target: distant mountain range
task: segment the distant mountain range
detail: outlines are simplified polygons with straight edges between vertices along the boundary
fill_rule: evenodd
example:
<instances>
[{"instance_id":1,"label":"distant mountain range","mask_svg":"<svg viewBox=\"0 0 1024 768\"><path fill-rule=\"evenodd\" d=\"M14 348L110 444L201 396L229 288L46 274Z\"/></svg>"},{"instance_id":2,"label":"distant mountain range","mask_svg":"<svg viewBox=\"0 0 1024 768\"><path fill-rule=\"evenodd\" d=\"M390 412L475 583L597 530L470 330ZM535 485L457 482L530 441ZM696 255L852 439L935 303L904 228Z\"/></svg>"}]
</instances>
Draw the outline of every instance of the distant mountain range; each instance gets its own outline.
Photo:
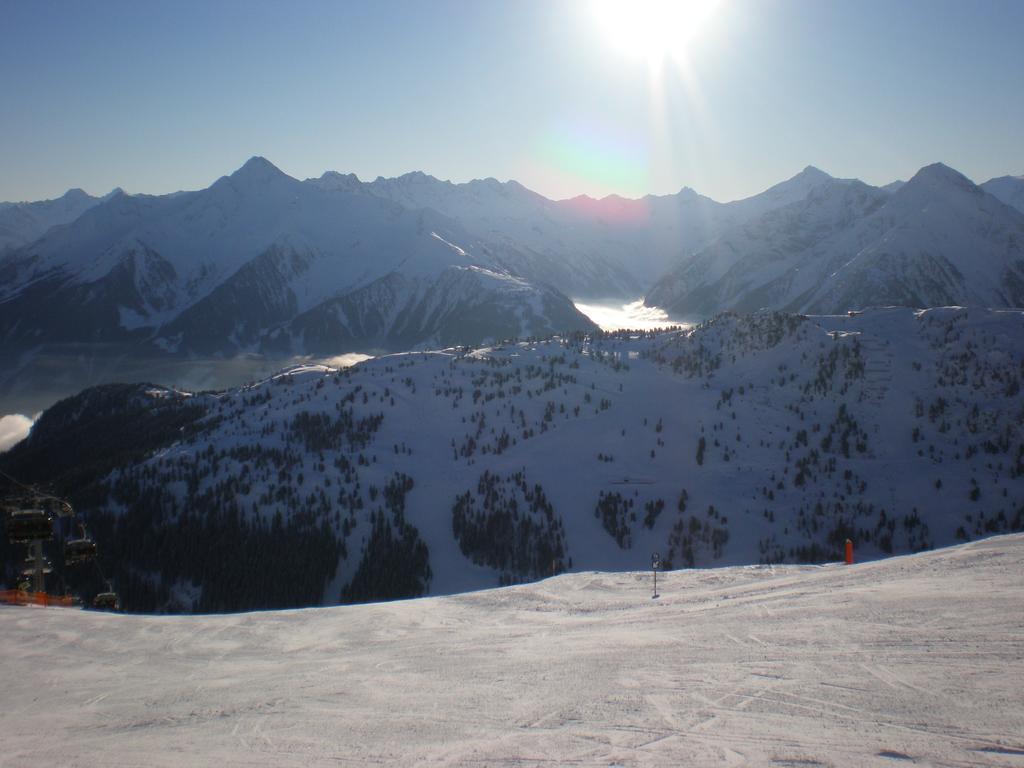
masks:
<instances>
[{"instance_id":1,"label":"distant mountain range","mask_svg":"<svg viewBox=\"0 0 1024 768\"><path fill-rule=\"evenodd\" d=\"M118 189L99 199L74 189L58 200L0 205L0 353L9 381L53 350L69 350L83 360L227 358L250 353L278 357L452 346L594 328L568 298L644 299L680 318L700 319L724 310L770 308L829 313L878 304L1024 306L1024 177L1005 176L978 186L940 163L923 169L910 180L876 188L855 180L836 179L812 167L752 198L721 204L686 187L676 195L551 201L513 181L486 179L456 185L419 172L370 182L334 172L300 182L258 156L204 190L157 196L127 194Z\"/></svg>"},{"instance_id":2,"label":"distant mountain range","mask_svg":"<svg viewBox=\"0 0 1024 768\"><path fill-rule=\"evenodd\" d=\"M986 184L1000 193L990 194L950 168L938 163L921 169L910 181L885 189L819 175L805 197L752 218L684 259L648 292L646 302L672 312L701 317L725 310L752 311L763 307L820 313L833 313L870 306L895 305L922 307L953 305L1024 307L1024 212L1003 201L1019 200L1024 181L999 179Z\"/></svg>"},{"instance_id":3,"label":"distant mountain range","mask_svg":"<svg viewBox=\"0 0 1024 768\"><path fill-rule=\"evenodd\" d=\"M431 209L410 209L359 188L294 180L262 158L255 158L203 191L158 196L115 194L91 206L75 220L52 228L38 240L10 252L0 265L0 332L8 350L29 351L40 343L91 343L131 349L134 354L231 355L251 351L287 354L452 345L594 327L557 288L532 278L527 269L509 270L507 262L525 265L528 260L505 245L489 246L473 237L456 221Z\"/></svg>"}]
</instances>

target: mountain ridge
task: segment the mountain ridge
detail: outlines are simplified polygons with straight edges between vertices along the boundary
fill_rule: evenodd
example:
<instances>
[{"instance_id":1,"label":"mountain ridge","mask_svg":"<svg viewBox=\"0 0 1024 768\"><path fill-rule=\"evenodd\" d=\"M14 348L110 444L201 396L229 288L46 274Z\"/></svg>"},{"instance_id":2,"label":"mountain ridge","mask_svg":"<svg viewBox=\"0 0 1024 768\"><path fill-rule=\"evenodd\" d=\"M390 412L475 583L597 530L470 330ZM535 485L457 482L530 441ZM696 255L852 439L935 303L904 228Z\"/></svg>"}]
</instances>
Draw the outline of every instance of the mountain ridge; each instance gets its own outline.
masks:
<instances>
[{"instance_id":1,"label":"mountain ridge","mask_svg":"<svg viewBox=\"0 0 1024 768\"><path fill-rule=\"evenodd\" d=\"M702 316L727 309L751 310L762 307L800 311L835 313L882 303L924 307L954 304L995 307L1024 306L1024 216L947 166L938 163L926 166L891 192L855 181L831 179L815 187L850 197L841 212L813 206L822 200L813 187L804 199L768 212L727 233L705 250L687 259L661 279L647 296L647 302L678 314Z\"/></svg>"}]
</instances>

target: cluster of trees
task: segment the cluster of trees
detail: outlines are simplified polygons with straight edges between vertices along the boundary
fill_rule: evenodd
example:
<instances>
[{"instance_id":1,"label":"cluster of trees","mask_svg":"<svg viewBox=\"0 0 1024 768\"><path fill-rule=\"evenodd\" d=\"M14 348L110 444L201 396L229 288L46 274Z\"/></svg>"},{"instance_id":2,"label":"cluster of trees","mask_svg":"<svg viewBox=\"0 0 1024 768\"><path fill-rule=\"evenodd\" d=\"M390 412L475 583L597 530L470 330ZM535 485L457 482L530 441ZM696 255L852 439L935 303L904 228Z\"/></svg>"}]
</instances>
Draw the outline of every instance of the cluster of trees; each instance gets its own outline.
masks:
<instances>
[{"instance_id":1,"label":"cluster of trees","mask_svg":"<svg viewBox=\"0 0 1024 768\"><path fill-rule=\"evenodd\" d=\"M414 486L413 479L401 473L396 473L385 485L380 496L384 506L371 512L369 538L356 571L341 593L340 600L345 604L416 597L425 594L432 578L428 548L421 538L418 530L405 519L406 496Z\"/></svg>"},{"instance_id":2,"label":"cluster of trees","mask_svg":"<svg viewBox=\"0 0 1024 768\"><path fill-rule=\"evenodd\" d=\"M668 365L676 372L689 378L710 376L728 360L735 362L737 358L769 349L800 333L806 318L800 315L767 311L746 315L738 315L732 312L725 312L701 323L689 333L676 335L669 344L641 353L661 365Z\"/></svg>"},{"instance_id":3,"label":"cluster of trees","mask_svg":"<svg viewBox=\"0 0 1024 768\"><path fill-rule=\"evenodd\" d=\"M346 407L339 403L337 416L332 419L328 414L321 412L302 411L296 414L290 425L290 430L304 445L307 451L318 452L329 450L336 451L346 448L353 451L365 449L382 424L384 417L383 412L357 418L351 406Z\"/></svg>"},{"instance_id":4,"label":"cluster of trees","mask_svg":"<svg viewBox=\"0 0 1024 768\"><path fill-rule=\"evenodd\" d=\"M601 491L594 512L594 517L600 519L602 526L615 541L621 549L629 549L632 544L632 537L631 524L636 521L636 513L634 509L634 499L623 496L617 492L609 492Z\"/></svg>"},{"instance_id":5,"label":"cluster of trees","mask_svg":"<svg viewBox=\"0 0 1024 768\"><path fill-rule=\"evenodd\" d=\"M700 557L706 555L716 559L720 558L729 539L728 518L720 513L713 505L709 505L703 518L693 514L686 515L688 494L684 488L677 506L678 516L670 531L666 556L664 560L666 569L670 569L678 564L684 567L694 568Z\"/></svg>"},{"instance_id":6,"label":"cluster of trees","mask_svg":"<svg viewBox=\"0 0 1024 768\"><path fill-rule=\"evenodd\" d=\"M541 578L562 572L572 564L567 551L563 522L539 484L529 485L524 470L505 476L486 471L480 476L475 492L468 491L456 497L452 510L452 530L463 554L479 565L485 565L500 571L499 584L508 584Z\"/></svg>"},{"instance_id":7,"label":"cluster of trees","mask_svg":"<svg viewBox=\"0 0 1024 768\"><path fill-rule=\"evenodd\" d=\"M235 505L177 509L176 500L160 488L151 488L127 515L94 510L89 516L91 531L100 543L104 572L113 576L126 610L137 611L187 610L209 612L298 607L320 603L326 584L334 577L339 559L344 555L344 545L324 521L317 522L299 513L285 518L278 512L268 518L244 516ZM175 605L172 598L173 587L197 587L198 597L192 605Z\"/></svg>"},{"instance_id":8,"label":"cluster of trees","mask_svg":"<svg viewBox=\"0 0 1024 768\"><path fill-rule=\"evenodd\" d=\"M859 339L854 336L852 342L846 343L838 338L817 358L814 375L806 380L801 390L805 401L817 397L828 397L834 392L839 396L845 396L854 381L862 380L865 376L866 366ZM838 380L837 388L837 375L841 371L843 375ZM820 347L827 347L824 343Z\"/></svg>"}]
</instances>

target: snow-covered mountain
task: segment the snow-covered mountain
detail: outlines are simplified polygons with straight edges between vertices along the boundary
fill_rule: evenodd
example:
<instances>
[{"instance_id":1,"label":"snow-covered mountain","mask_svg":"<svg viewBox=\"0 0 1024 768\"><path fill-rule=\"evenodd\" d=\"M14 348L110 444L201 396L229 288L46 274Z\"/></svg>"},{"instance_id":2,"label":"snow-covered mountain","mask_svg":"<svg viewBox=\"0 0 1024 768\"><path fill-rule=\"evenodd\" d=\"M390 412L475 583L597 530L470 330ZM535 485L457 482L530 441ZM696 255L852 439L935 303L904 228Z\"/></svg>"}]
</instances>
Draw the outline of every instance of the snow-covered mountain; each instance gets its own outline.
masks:
<instances>
[{"instance_id":1,"label":"snow-covered mountain","mask_svg":"<svg viewBox=\"0 0 1024 768\"><path fill-rule=\"evenodd\" d=\"M923 168L882 207L838 237L830 249L837 268L829 277L794 300L792 307L809 311L826 312L880 304L895 304L914 307L927 307L953 304L986 307L1024 307L1024 214L1003 204L957 172L939 163Z\"/></svg>"},{"instance_id":2,"label":"snow-covered mountain","mask_svg":"<svg viewBox=\"0 0 1024 768\"><path fill-rule=\"evenodd\" d=\"M726 308L749 312L762 307L787 306L804 284L813 286L828 278L828 266L831 260L826 250L831 238L882 205L888 197L886 193L857 181L827 178L800 197L799 189L794 193L792 202L761 214L745 224L734 227L660 280L646 297L648 305L666 307L670 312L702 318Z\"/></svg>"},{"instance_id":3,"label":"snow-covered mountain","mask_svg":"<svg viewBox=\"0 0 1024 768\"><path fill-rule=\"evenodd\" d=\"M8 354L33 349L40 343L105 343L133 353L228 355L246 351L305 352L305 334L313 334L311 345L338 353L361 349L394 349L434 343L478 343L484 340L593 327L556 288L534 282L529 275L510 273L501 259L447 217L432 210L412 210L356 188L304 183L289 177L262 158L253 158L237 171L202 191L162 196L116 194L67 225L49 230L41 239L8 255L0 264L0 334ZM310 320L340 306L346 308L333 325ZM445 293L445 286L461 286L462 292Z\"/></svg>"},{"instance_id":4,"label":"snow-covered mountain","mask_svg":"<svg viewBox=\"0 0 1024 768\"><path fill-rule=\"evenodd\" d=\"M1019 211L1024 212L1024 176L1006 176L994 178L980 185L982 189Z\"/></svg>"},{"instance_id":5,"label":"snow-covered mountain","mask_svg":"<svg viewBox=\"0 0 1024 768\"><path fill-rule=\"evenodd\" d=\"M941 163L925 167L892 193L853 181L825 179L805 196L734 228L663 276L646 297L647 303L681 315L704 317L724 309L750 310L762 307L829 313L882 304L927 307L953 304L995 307L1024 307L1024 216Z\"/></svg>"},{"instance_id":6,"label":"snow-covered mountain","mask_svg":"<svg viewBox=\"0 0 1024 768\"><path fill-rule=\"evenodd\" d=\"M564 570L643 568L654 550L673 566L820 561L838 557L848 537L868 559L1024 527L1024 312L950 308L918 311L893 307L850 316L722 315L687 332L582 334L489 347L381 356L342 371L307 365L225 393L190 394L154 385L113 385L88 390L45 411L28 438L0 460L0 468L24 481L46 481L72 498L105 549L104 571L115 575L129 607L216 610L355 601L457 591L538 578Z\"/></svg>"},{"instance_id":7,"label":"snow-covered mountain","mask_svg":"<svg viewBox=\"0 0 1024 768\"><path fill-rule=\"evenodd\" d=\"M510 249L502 260L511 270L523 274L534 274L574 297L637 296L646 288L643 277L628 262L637 249L634 242L640 222L604 218L600 212L582 210L568 202L551 201L513 181L503 183L491 178L459 184L439 180L420 171L392 179L379 178L363 186L368 192L411 208L430 208L449 216L479 239ZM335 174L331 183L351 184L353 177L345 177L340 183Z\"/></svg>"},{"instance_id":8,"label":"snow-covered mountain","mask_svg":"<svg viewBox=\"0 0 1024 768\"><path fill-rule=\"evenodd\" d=\"M90 208L120 192L116 190L103 197L92 197L81 189L69 189L61 198L41 201L12 203L6 202L0 203L0 254L5 250L30 243L40 237L50 228L73 221Z\"/></svg>"},{"instance_id":9,"label":"snow-covered mountain","mask_svg":"<svg viewBox=\"0 0 1024 768\"><path fill-rule=\"evenodd\" d=\"M874 189L855 180L835 179L813 166L760 194L721 204L686 187L676 194L631 200L615 196L551 201L513 181L482 179L458 185L420 173L368 182L335 172L298 182L261 158L256 158L204 190L161 196L114 194L99 200L72 191L61 201L0 206L0 216L33 210L37 228L62 220L30 243L6 249L0 259L0 393L18 403L55 378L60 397L90 383L135 378L140 361L237 359L238 355L278 360L298 355L425 348L593 327L566 298L602 297L630 301L638 296L678 317L699 320L725 309L745 311L763 307L833 313L870 304L1016 306L1024 303L1023 214L1011 207L1020 180L1009 176L985 184L1011 203L1008 207L944 165L924 168L911 181Z\"/></svg>"},{"instance_id":10,"label":"snow-covered mountain","mask_svg":"<svg viewBox=\"0 0 1024 768\"><path fill-rule=\"evenodd\" d=\"M682 258L712 242L724 232L755 217L803 198L832 177L810 166L796 176L752 197L723 205L686 187L676 194L629 199L611 195L598 200L585 195L553 202L513 181L503 183L491 178L458 185L418 172L391 179L380 178L365 185L369 192L412 208L431 208L450 216L475 235L489 242L509 244L519 261L508 261L509 268L529 275L539 271L547 281L574 297L629 297L641 294L659 277ZM351 188L360 182L352 175L328 174L309 183Z\"/></svg>"}]
</instances>

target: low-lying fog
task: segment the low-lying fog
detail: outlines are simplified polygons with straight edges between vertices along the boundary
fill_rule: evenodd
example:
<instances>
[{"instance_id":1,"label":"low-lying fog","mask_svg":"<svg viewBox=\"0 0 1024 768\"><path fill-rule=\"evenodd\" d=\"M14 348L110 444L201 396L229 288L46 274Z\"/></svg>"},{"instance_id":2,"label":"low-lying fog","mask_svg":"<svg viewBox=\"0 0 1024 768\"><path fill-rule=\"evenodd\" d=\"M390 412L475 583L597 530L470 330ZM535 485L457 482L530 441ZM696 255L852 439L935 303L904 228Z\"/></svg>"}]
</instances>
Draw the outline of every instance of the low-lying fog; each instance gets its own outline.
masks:
<instances>
[{"instance_id":1,"label":"low-lying fog","mask_svg":"<svg viewBox=\"0 0 1024 768\"><path fill-rule=\"evenodd\" d=\"M264 378L284 368L301 363L320 363L334 367L346 367L372 357L365 354L351 353L328 358L271 359L258 356L241 356L231 359L168 360L162 359L133 360L117 356L105 356L95 349L61 349L47 353L37 353L27 366L0 377L0 452L7 450L26 436L40 412L62 399L93 385L116 382L146 382L191 391L226 389ZM642 299L634 301L576 302L576 307L605 331L625 329L644 330L690 324L672 319L660 308L644 306Z\"/></svg>"},{"instance_id":2,"label":"low-lying fog","mask_svg":"<svg viewBox=\"0 0 1024 768\"><path fill-rule=\"evenodd\" d=\"M273 359L256 356L241 356L231 359L153 360L107 359L79 354L62 354L36 355L31 365L6 378L2 383L0 398L0 452L5 451L27 436L32 425L42 411L64 398L71 396L90 386L107 383L144 382L190 391L219 390L238 386L267 377L282 369L301 363L317 363L339 368L348 367L372 356L353 352L327 358L311 358Z\"/></svg>"},{"instance_id":3,"label":"low-lying fog","mask_svg":"<svg viewBox=\"0 0 1024 768\"><path fill-rule=\"evenodd\" d=\"M576 308L596 323L602 330L609 331L625 329L641 330L690 325L689 323L669 318L665 311L657 307L645 307L642 298L625 304L614 301L595 303L575 301Z\"/></svg>"},{"instance_id":4,"label":"low-lying fog","mask_svg":"<svg viewBox=\"0 0 1024 768\"><path fill-rule=\"evenodd\" d=\"M11 414L0 417L0 452L6 451L15 444L27 436L34 420L21 414Z\"/></svg>"}]
</instances>

